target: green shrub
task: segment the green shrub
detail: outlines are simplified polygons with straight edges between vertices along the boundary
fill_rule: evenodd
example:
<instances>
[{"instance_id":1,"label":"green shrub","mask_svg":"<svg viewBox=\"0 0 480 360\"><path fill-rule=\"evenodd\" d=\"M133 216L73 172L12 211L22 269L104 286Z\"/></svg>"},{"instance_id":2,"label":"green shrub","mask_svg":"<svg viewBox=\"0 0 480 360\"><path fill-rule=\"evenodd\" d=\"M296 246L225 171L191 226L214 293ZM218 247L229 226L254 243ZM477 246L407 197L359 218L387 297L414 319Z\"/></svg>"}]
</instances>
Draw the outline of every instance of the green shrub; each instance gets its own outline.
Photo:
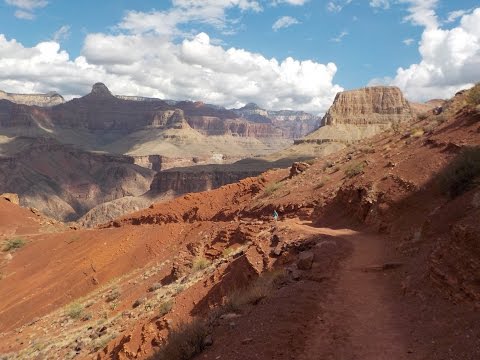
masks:
<instances>
[{"instance_id":1,"label":"green shrub","mask_svg":"<svg viewBox=\"0 0 480 360\"><path fill-rule=\"evenodd\" d=\"M73 303L67 308L67 312L66 313L69 317L73 319L77 319L81 317L82 314L84 309L82 305L80 303L76 302L74 303Z\"/></svg>"},{"instance_id":2,"label":"green shrub","mask_svg":"<svg viewBox=\"0 0 480 360\"><path fill-rule=\"evenodd\" d=\"M3 251L7 252L10 251L18 249L22 247L26 244L26 241L24 239L20 238L13 238L15 239L10 239L6 241L4 246Z\"/></svg>"},{"instance_id":3,"label":"green shrub","mask_svg":"<svg viewBox=\"0 0 480 360\"><path fill-rule=\"evenodd\" d=\"M204 322L197 320L187 324L180 324L177 329L173 330L169 335L166 342L166 345L150 358L150 360L189 360L203 351L205 347L204 341L209 332Z\"/></svg>"},{"instance_id":4,"label":"green shrub","mask_svg":"<svg viewBox=\"0 0 480 360\"><path fill-rule=\"evenodd\" d=\"M202 257L198 257L194 259L192 263L192 270L195 272L205 269L211 265L210 261Z\"/></svg>"},{"instance_id":5,"label":"green shrub","mask_svg":"<svg viewBox=\"0 0 480 360\"><path fill-rule=\"evenodd\" d=\"M443 191L453 198L469 190L474 184L475 179L480 176L480 147L474 147L472 148L467 148L460 153L444 171L441 175L441 183Z\"/></svg>"},{"instance_id":6,"label":"green shrub","mask_svg":"<svg viewBox=\"0 0 480 360\"><path fill-rule=\"evenodd\" d=\"M363 173L364 168L366 163L362 162L350 166L345 170L345 174L347 178L351 178L360 174Z\"/></svg>"}]
</instances>

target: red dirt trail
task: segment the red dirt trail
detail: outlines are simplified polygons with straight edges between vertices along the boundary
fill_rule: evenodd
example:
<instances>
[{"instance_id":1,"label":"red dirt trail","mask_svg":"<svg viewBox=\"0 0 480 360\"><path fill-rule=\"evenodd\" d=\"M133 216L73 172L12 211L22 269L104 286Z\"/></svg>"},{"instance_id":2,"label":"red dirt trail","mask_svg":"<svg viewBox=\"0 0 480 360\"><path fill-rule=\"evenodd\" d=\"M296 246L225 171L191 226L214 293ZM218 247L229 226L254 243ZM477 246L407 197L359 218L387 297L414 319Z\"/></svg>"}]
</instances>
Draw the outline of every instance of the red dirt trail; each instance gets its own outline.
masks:
<instances>
[{"instance_id":1,"label":"red dirt trail","mask_svg":"<svg viewBox=\"0 0 480 360\"><path fill-rule=\"evenodd\" d=\"M294 219L283 222L299 233L317 235L327 239L326 243L348 244L349 253L336 269L326 269L316 249L316 260L310 274L292 285L281 288L277 294L238 319L233 330L226 323L214 331L214 346L199 355L197 359L208 359L251 360L255 359L338 360L442 360L446 359L465 360L475 360L480 353L478 336L467 336L475 325L476 319L454 324L451 320L460 310L442 299L426 305L423 298L405 296L401 278L403 270L402 260L385 238L369 231L356 231L348 229L316 228ZM455 330L461 328L465 336L457 336ZM443 311L449 315L443 319L437 318ZM317 281L326 275L327 281Z\"/></svg>"}]
</instances>

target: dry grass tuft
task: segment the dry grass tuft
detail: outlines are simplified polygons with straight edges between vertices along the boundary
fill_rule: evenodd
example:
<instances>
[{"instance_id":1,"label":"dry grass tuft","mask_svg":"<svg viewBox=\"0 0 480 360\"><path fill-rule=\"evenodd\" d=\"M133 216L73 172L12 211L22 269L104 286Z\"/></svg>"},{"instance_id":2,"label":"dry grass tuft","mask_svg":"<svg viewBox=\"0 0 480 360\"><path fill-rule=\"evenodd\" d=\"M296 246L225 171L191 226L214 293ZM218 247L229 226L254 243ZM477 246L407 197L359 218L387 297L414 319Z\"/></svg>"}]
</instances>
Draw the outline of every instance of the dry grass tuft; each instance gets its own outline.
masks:
<instances>
[{"instance_id":1,"label":"dry grass tuft","mask_svg":"<svg viewBox=\"0 0 480 360\"><path fill-rule=\"evenodd\" d=\"M173 330L169 335L165 346L149 359L151 360L188 360L201 353L205 349L204 341L208 333L207 327L200 319L188 324L180 324L177 329Z\"/></svg>"},{"instance_id":2,"label":"dry grass tuft","mask_svg":"<svg viewBox=\"0 0 480 360\"><path fill-rule=\"evenodd\" d=\"M200 271L205 269L211 265L211 262L208 260L202 257L198 257L194 259L192 263L192 270L195 272Z\"/></svg>"},{"instance_id":3,"label":"dry grass tuft","mask_svg":"<svg viewBox=\"0 0 480 360\"><path fill-rule=\"evenodd\" d=\"M474 147L463 150L455 159L443 172L440 177L442 189L443 191L453 198L467 191L475 184L475 180L480 177L480 147Z\"/></svg>"},{"instance_id":4,"label":"dry grass tuft","mask_svg":"<svg viewBox=\"0 0 480 360\"><path fill-rule=\"evenodd\" d=\"M5 244L3 248L3 251L6 252L18 249L23 247L27 242L22 238L16 238L12 239L6 240Z\"/></svg>"}]
</instances>

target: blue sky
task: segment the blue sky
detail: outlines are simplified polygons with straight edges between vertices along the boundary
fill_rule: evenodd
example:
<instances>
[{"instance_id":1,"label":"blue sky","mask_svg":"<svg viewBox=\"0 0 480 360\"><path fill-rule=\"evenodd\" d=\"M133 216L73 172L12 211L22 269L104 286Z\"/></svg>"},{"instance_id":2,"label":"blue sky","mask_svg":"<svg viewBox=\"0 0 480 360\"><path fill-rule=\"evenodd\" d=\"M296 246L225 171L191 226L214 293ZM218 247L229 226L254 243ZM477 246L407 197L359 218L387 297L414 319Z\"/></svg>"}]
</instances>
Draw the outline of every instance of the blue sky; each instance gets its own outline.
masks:
<instances>
[{"instance_id":1,"label":"blue sky","mask_svg":"<svg viewBox=\"0 0 480 360\"><path fill-rule=\"evenodd\" d=\"M400 86L409 99L419 101L431 98L451 96L453 92L480 80L480 28L480 7L477 0L331 0L175 0L171 1L135 0L68 1L64 0L0 0L0 49L0 89L13 92L38 92L56 90L70 97L84 94L94 81L104 81L115 93L201 100L227 106L239 106L251 100L269 108L297 108L313 112L325 112L337 91L379 83Z\"/></svg>"}]
</instances>

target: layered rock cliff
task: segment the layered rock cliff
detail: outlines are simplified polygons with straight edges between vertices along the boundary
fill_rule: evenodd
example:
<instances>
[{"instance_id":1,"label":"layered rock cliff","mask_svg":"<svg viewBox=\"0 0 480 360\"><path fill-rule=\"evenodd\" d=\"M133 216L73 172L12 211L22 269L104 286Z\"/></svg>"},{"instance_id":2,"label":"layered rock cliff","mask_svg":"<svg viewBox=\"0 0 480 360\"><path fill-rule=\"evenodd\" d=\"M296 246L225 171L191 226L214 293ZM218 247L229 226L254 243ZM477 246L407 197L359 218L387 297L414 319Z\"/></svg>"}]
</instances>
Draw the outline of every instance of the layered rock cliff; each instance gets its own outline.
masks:
<instances>
[{"instance_id":1,"label":"layered rock cliff","mask_svg":"<svg viewBox=\"0 0 480 360\"><path fill-rule=\"evenodd\" d=\"M150 128L184 128L188 125L199 132L207 136L230 136L265 138L292 138L311 130L315 124L309 120L305 122L303 115L299 117L293 113L287 116L283 113L278 117L269 118L263 121L242 117L233 111L200 102L181 101L168 103L159 99L123 96L114 96L108 88L102 83L96 83L89 94L65 103L59 102L50 108L39 109L17 104L8 97L0 106L0 127L22 127L37 128L53 130L57 128L64 129L79 129L91 132L109 132L109 138Z\"/></svg>"},{"instance_id":2,"label":"layered rock cliff","mask_svg":"<svg viewBox=\"0 0 480 360\"><path fill-rule=\"evenodd\" d=\"M150 187L149 195L154 196L171 192L176 195L193 192L200 192L215 189L227 184L235 183L245 178L259 175L262 171L254 169L236 168L233 164L220 167L210 166L204 166L196 167L171 169L159 172L155 176Z\"/></svg>"},{"instance_id":3,"label":"layered rock cliff","mask_svg":"<svg viewBox=\"0 0 480 360\"><path fill-rule=\"evenodd\" d=\"M65 102L64 98L59 94L55 92L51 92L44 94L20 94L8 93L0 90L0 99L10 101L17 104L29 105L30 106L49 107L61 104Z\"/></svg>"},{"instance_id":4,"label":"layered rock cliff","mask_svg":"<svg viewBox=\"0 0 480 360\"><path fill-rule=\"evenodd\" d=\"M413 114L409 104L398 87L378 86L355 90L340 92L336 96L333 104L328 111L323 119L323 125L330 125L345 124L356 125L385 124L390 124L394 122L400 122L412 120Z\"/></svg>"},{"instance_id":5,"label":"layered rock cliff","mask_svg":"<svg viewBox=\"0 0 480 360\"><path fill-rule=\"evenodd\" d=\"M100 203L128 196L139 196L148 190L155 172L134 164L134 159L128 156L91 153L48 139L39 139L26 144L22 144L23 150L11 156L0 157L0 192L18 193L21 205L36 208L48 216L63 221L75 220Z\"/></svg>"},{"instance_id":6,"label":"layered rock cliff","mask_svg":"<svg viewBox=\"0 0 480 360\"><path fill-rule=\"evenodd\" d=\"M389 128L396 124L414 120L414 114L409 104L403 95L400 89L396 87L377 86L342 92L337 94L333 104L325 115L322 121L323 126L310 134L303 139L294 141L298 144L311 142L315 143L334 142L350 143L373 136L384 130Z\"/></svg>"}]
</instances>

